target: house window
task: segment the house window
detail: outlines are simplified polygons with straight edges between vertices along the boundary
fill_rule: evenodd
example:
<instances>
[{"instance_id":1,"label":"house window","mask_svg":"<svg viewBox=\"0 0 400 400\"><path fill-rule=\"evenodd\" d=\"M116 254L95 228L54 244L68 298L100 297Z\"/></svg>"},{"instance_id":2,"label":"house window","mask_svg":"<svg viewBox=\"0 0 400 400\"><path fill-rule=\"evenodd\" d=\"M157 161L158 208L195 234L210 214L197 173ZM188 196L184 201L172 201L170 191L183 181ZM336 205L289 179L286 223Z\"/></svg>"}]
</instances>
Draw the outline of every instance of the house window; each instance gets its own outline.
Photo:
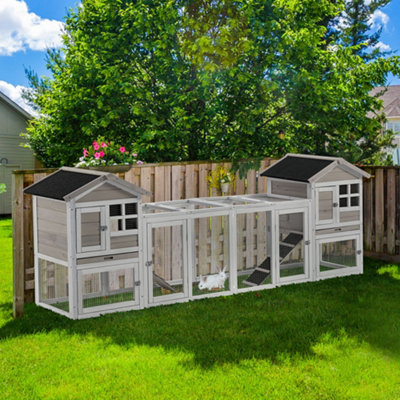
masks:
<instances>
[{"instance_id":1,"label":"house window","mask_svg":"<svg viewBox=\"0 0 400 400\"><path fill-rule=\"evenodd\" d=\"M127 231L137 230L137 203L127 203L125 204L116 204L110 205L109 211L110 217L110 226L112 235L118 233L122 234Z\"/></svg>"},{"instance_id":2,"label":"house window","mask_svg":"<svg viewBox=\"0 0 400 400\"><path fill-rule=\"evenodd\" d=\"M360 206L360 186L357 182L352 184L345 184L339 186L339 208L354 208Z\"/></svg>"},{"instance_id":3,"label":"house window","mask_svg":"<svg viewBox=\"0 0 400 400\"><path fill-rule=\"evenodd\" d=\"M392 130L395 134L396 135L400 135L400 121L393 121L391 122L387 122L386 125L386 130Z\"/></svg>"}]
</instances>

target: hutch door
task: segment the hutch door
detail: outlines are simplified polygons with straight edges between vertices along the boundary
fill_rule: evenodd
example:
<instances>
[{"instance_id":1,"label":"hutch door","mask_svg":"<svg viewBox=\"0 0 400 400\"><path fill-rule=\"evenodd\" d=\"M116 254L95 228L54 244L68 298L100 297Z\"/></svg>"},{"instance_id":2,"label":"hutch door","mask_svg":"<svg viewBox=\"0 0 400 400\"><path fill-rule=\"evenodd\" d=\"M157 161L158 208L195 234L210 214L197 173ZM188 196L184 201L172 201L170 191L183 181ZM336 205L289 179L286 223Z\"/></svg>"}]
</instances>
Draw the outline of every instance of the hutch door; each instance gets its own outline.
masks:
<instances>
[{"instance_id":1,"label":"hutch door","mask_svg":"<svg viewBox=\"0 0 400 400\"><path fill-rule=\"evenodd\" d=\"M154 223L147 223L147 258L145 263L148 275L149 299L149 303L158 303L167 302L178 299L188 297L188 266L187 243L187 221L172 221L174 222Z\"/></svg>"},{"instance_id":2,"label":"hutch door","mask_svg":"<svg viewBox=\"0 0 400 400\"><path fill-rule=\"evenodd\" d=\"M277 275L279 283L289 282L309 278L309 246L310 248L308 208L295 209L278 211L277 216L277 229L279 241L277 245L278 262L279 266Z\"/></svg>"},{"instance_id":3,"label":"hutch door","mask_svg":"<svg viewBox=\"0 0 400 400\"><path fill-rule=\"evenodd\" d=\"M105 250L106 246L106 230L107 228L106 224L105 207L85 207L76 209L77 225L77 253L80 253Z\"/></svg>"}]
</instances>

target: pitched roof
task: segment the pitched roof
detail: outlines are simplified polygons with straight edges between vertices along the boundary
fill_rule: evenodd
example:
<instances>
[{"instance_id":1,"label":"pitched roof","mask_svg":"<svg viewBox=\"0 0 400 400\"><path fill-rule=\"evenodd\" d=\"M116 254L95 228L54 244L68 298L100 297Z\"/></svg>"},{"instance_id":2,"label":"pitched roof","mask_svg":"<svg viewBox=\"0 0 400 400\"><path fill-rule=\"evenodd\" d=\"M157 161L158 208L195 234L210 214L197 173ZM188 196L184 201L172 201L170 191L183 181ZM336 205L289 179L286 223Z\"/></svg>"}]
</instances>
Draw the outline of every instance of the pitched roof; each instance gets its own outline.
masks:
<instances>
[{"instance_id":1,"label":"pitched roof","mask_svg":"<svg viewBox=\"0 0 400 400\"><path fill-rule=\"evenodd\" d=\"M287 156L273 165L260 175L264 176L282 179L304 182L308 182L310 178L331 164L335 160L320 159L292 156Z\"/></svg>"},{"instance_id":2,"label":"pitched roof","mask_svg":"<svg viewBox=\"0 0 400 400\"><path fill-rule=\"evenodd\" d=\"M90 170L90 171L77 168L70 168L64 167L59 170L28 187L24 189L24 193L30 194L42 197L50 198L58 200L67 201L75 197L80 194L90 190L94 186L103 181L112 181L120 187L137 195L141 195L148 194L148 192L132 184L122 180L116 177L112 174L103 172Z\"/></svg>"},{"instance_id":3,"label":"pitched roof","mask_svg":"<svg viewBox=\"0 0 400 400\"><path fill-rule=\"evenodd\" d=\"M356 176L369 178L370 175L364 171L354 166L343 159L338 157L328 157L294 154L288 154L261 173L261 176L280 179L302 182L310 182L317 179L322 175L325 175L324 170L329 170L336 165Z\"/></svg>"},{"instance_id":4,"label":"pitched roof","mask_svg":"<svg viewBox=\"0 0 400 400\"><path fill-rule=\"evenodd\" d=\"M370 93L371 96L374 96L378 94L380 99L384 101L384 106L383 110L388 118L389 117L400 116L400 85L392 85L385 87L377 87L373 89Z\"/></svg>"},{"instance_id":5,"label":"pitched roof","mask_svg":"<svg viewBox=\"0 0 400 400\"><path fill-rule=\"evenodd\" d=\"M7 96L2 92L0 90L0 100L2 100L12 108L24 117L28 119L32 119L32 115L30 114L16 103Z\"/></svg>"}]
</instances>

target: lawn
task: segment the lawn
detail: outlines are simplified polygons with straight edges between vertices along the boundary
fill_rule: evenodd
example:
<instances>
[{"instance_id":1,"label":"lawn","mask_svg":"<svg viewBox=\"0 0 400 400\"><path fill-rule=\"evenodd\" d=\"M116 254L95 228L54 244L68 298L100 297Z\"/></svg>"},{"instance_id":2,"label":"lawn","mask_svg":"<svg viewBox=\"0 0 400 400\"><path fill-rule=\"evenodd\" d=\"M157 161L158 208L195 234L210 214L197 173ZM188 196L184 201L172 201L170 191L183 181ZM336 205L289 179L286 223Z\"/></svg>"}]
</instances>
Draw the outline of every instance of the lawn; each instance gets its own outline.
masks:
<instances>
[{"instance_id":1,"label":"lawn","mask_svg":"<svg viewBox=\"0 0 400 400\"><path fill-rule=\"evenodd\" d=\"M366 271L364 275L284 287L270 290L110 315L88 320L72 321L31 304L27 305L25 318L16 321L12 320L11 220L0 220L0 399L243 399L319 399L400 400L400 267L366 259Z\"/></svg>"}]
</instances>

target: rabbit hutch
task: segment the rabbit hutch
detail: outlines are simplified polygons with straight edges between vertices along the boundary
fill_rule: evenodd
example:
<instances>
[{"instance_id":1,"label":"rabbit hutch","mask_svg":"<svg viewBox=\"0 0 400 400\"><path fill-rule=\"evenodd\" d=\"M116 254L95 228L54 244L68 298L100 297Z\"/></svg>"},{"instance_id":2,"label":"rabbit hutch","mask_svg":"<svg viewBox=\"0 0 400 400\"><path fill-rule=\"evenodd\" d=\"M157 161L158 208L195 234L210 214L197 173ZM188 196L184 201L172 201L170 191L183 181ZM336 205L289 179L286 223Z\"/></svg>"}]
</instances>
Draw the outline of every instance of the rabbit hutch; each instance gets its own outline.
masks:
<instances>
[{"instance_id":1,"label":"rabbit hutch","mask_svg":"<svg viewBox=\"0 0 400 400\"><path fill-rule=\"evenodd\" d=\"M63 168L25 189L25 193L33 194L36 304L75 319L92 317L111 312L136 309L191 300L270 288L285 284L305 282L339 276L362 273L362 179L370 177L367 173L339 158L289 154L259 174L267 178L267 193L198 198L141 204L141 196L147 192L110 174L73 168Z\"/></svg>"}]
</instances>

